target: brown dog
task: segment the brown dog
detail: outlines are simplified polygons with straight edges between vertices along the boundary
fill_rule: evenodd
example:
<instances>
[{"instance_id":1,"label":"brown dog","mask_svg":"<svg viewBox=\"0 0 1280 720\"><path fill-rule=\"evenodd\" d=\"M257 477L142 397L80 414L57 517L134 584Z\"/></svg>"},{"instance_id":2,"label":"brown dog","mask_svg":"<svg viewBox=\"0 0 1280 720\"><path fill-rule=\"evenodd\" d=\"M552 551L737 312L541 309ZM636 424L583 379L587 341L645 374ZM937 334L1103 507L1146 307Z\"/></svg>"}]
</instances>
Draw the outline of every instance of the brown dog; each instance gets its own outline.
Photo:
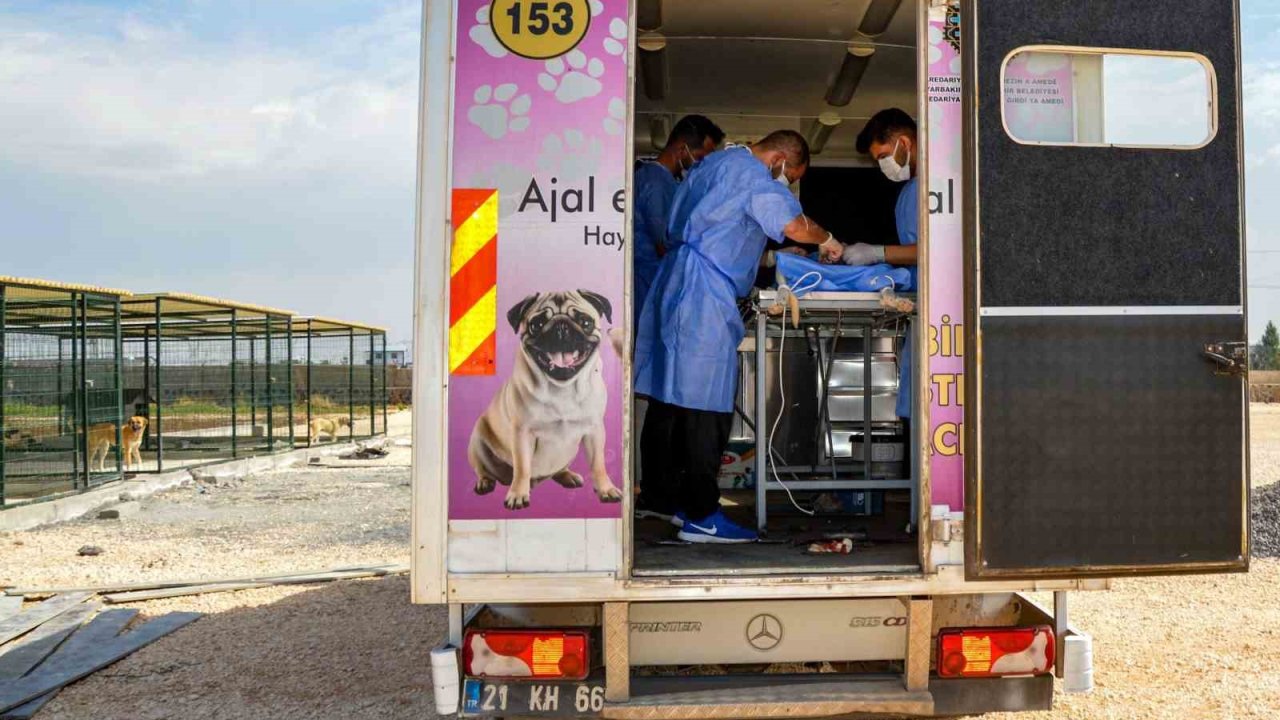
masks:
<instances>
[{"instance_id":1,"label":"brown dog","mask_svg":"<svg viewBox=\"0 0 1280 720\"><path fill-rule=\"evenodd\" d=\"M314 418L309 422L310 436L310 444L317 444L321 433L328 435L331 441L336 441L338 432L341 427L350 427L350 418L346 416L340 416L335 418L326 418L320 417Z\"/></svg>"},{"instance_id":2,"label":"brown dog","mask_svg":"<svg viewBox=\"0 0 1280 720\"><path fill-rule=\"evenodd\" d=\"M141 469L140 448L148 422L147 418L140 416L132 416L120 431L123 453L124 469L127 471L132 463L136 471ZM105 471L105 460L111 446L116 445L116 425L109 423L102 423L90 427L88 441L91 470Z\"/></svg>"}]
</instances>

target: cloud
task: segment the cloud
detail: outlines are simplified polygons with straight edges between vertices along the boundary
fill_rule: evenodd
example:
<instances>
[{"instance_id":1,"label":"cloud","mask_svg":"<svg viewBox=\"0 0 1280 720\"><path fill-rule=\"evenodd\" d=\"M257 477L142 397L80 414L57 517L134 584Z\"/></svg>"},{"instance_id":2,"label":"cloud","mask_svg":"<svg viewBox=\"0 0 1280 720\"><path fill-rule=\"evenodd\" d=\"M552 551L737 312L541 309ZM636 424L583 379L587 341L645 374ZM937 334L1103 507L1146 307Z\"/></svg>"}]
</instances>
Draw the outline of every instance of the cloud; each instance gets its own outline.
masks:
<instances>
[{"instance_id":1,"label":"cloud","mask_svg":"<svg viewBox=\"0 0 1280 720\"><path fill-rule=\"evenodd\" d=\"M278 177L312 173L337 167L359 167L363 174L401 175L403 157L413 155L417 81L416 48L418 29L416 3L399 3L364 23L342 27L298 47L266 47L249 39L210 43L179 24L146 23L127 11L66 24L38 23L26 16L0 14L0 137L0 161L54 173L156 181L206 177L229 171L252 171Z\"/></svg>"},{"instance_id":2,"label":"cloud","mask_svg":"<svg viewBox=\"0 0 1280 720\"><path fill-rule=\"evenodd\" d=\"M5 267L10 273L148 291L183 290L391 326L395 340L411 333L414 199L420 10L417 0L293 0L115 4L39 1L0 4L0 211L8 237L24 239L5 245Z\"/></svg>"},{"instance_id":3,"label":"cloud","mask_svg":"<svg viewBox=\"0 0 1280 720\"><path fill-rule=\"evenodd\" d=\"M1247 122L1259 128L1274 128L1280 125L1280 63L1246 64L1244 71L1244 99Z\"/></svg>"},{"instance_id":4,"label":"cloud","mask_svg":"<svg viewBox=\"0 0 1280 720\"><path fill-rule=\"evenodd\" d=\"M1246 166L1248 170L1254 170L1267 166L1275 166L1280 158L1280 61L1259 63L1246 63L1244 70L1243 97L1247 155Z\"/></svg>"},{"instance_id":5,"label":"cloud","mask_svg":"<svg viewBox=\"0 0 1280 720\"><path fill-rule=\"evenodd\" d=\"M1104 81L1106 110L1105 119L1106 135L1108 142L1180 146L1194 146L1209 138L1212 130L1210 108L1210 80L1203 66L1192 59L1113 55L1105 59Z\"/></svg>"}]
</instances>

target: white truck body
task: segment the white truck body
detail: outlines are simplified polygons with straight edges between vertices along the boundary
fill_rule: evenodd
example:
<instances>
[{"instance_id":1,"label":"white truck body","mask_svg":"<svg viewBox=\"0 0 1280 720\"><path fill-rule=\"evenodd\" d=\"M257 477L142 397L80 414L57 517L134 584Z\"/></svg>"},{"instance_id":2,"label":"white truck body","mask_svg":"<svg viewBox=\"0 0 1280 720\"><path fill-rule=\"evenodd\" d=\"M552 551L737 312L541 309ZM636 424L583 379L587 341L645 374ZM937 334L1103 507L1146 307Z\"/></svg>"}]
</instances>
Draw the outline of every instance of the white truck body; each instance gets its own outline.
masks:
<instances>
[{"instance_id":1,"label":"white truck body","mask_svg":"<svg viewBox=\"0 0 1280 720\"><path fill-rule=\"evenodd\" d=\"M576 706L550 707L523 689L521 714L601 714L608 717L764 717L1034 709L1052 701L1051 678L943 681L936 675L938 631L953 627L1050 625L1057 632L1059 673L1067 636L1066 591L1106 589L1112 576L1248 570L1248 462L1238 10L1233 3L1063 3L1046 0L850 0L788 3L673 0L424 0L414 342L413 600L452 608L451 643L461 647L467 627L593 627L602 641L601 677ZM813 167L858 174L874 167L852 144L869 114L889 105L906 108L919 125L919 282L911 331L916 353L910 452L912 550L906 566L808 565L795 556L795 569L653 572L632 515L637 447L630 383L632 170L635 159L660 149L673 118L702 111L742 143L782 127L800 130L815 148ZM719 695L682 695L678 687L632 693L642 666L895 662L901 677L841 691L769 683L752 711ZM476 442L505 446L479 430L505 391L524 398L550 374L580 362L586 369L553 411L504 408L493 432L506 422L574 429L572 438L544 433L541 448L573 459L538 455L547 479L528 492L529 508L509 509L507 485L477 493ZM528 309L556 294L559 312L592 315L585 348L556 354L540 367L524 350ZM763 615L785 626L786 639L763 649L750 636ZM754 462L758 505L768 503L768 470L761 452ZM1054 591L1055 612L1040 610L1020 593ZM466 707L467 715L503 715L503 706ZM601 502L611 484L621 490L621 503ZM554 476L560 466L584 486Z\"/></svg>"}]
</instances>

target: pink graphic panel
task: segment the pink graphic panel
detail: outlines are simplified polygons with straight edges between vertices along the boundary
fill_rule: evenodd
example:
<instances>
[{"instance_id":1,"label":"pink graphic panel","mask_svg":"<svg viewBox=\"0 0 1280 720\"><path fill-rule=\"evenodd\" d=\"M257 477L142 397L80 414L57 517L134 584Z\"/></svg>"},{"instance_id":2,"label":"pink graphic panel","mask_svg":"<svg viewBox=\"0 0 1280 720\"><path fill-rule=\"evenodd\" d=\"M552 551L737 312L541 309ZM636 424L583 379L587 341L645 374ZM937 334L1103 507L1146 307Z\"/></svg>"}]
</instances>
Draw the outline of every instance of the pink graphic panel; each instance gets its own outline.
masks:
<instances>
[{"instance_id":1,"label":"pink graphic panel","mask_svg":"<svg viewBox=\"0 0 1280 720\"><path fill-rule=\"evenodd\" d=\"M497 263L496 373L492 376L451 376L449 395L449 518L454 519L561 519L621 517L617 500L622 486L622 366L610 333L624 327L625 181L628 167L625 147L628 31L626 0L590 0L581 4L590 14L588 30L571 51L547 60L526 59L508 50L491 27L489 0L458 0L452 178L453 189L496 189L499 197ZM523 473L529 485L520 497L508 498ZM495 16L506 22L513 14L509 0ZM591 457L600 455L605 473L593 473ZM584 486L568 487L576 476Z\"/></svg>"},{"instance_id":2,"label":"pink graphic panel","mask_svg":"<svg viewBox=\"0 0 1280 720\"><path fill-rule=\"evenodd\" d=\"M963 393L964 389L963 298L963 240L961 206L962 157L959 34L959 12L956 6L930 9L928 94L929 134L929 348L930 426L925 440L930 448L930 467L933 504L948 505L954 511L963 507Z\"/></svg>"}]
</instances>

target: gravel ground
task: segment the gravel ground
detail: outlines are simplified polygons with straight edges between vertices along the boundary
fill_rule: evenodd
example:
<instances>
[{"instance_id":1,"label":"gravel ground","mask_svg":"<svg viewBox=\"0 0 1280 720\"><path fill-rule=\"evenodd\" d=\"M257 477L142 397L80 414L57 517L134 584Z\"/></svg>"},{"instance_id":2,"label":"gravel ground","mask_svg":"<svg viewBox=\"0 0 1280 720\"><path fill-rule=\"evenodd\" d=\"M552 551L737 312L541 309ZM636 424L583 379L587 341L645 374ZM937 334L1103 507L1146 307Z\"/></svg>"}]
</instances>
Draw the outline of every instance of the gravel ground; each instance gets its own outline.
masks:
<instances>
[{"instance_id":1,"label":"gravel ground","mask_svg":"<svg viewBox=\"0 0 1280 720\"><path fill-rule=\"evenodd\" d=\"M409 605L407 577L395 577L307 587L268 588L138 604L145 616L181 609L206 612L205 618L66 690L39 717L43 720L255 718L433 718L427 652L446 632L443 610ZM403 562L407 545L407 452L401 447L382 464L341 472L308 468L261 475L231 487L175 491L146 502L143 515L121 521L82 521L0 538L0 551L6 559L0 581L51 582L213 575L315 568L368 561ZM1280 718L1280 559L1257 556L1248 575L1122 580L1109 592L1072 594L1072 621L1094 637L1096 692L1085 696L1060 695L1054 712L1025 715L1032 720L1071 718ZM1280 407L1253 406L1254 506L1275 508L1270 518L1259 518L1259 538L1280 523ZM75 549L89 542L107 551L97 558L77 558ZM1260 546L1255 555L1276 555Z\"/></svg>"},{"instance_id":2,"label":"gravel ground","mask_svg":"<svg viewBox=\"0 0 1280 720\"><path fill-rule=\"evenodd\" d=\"M1268 486L1256 489L1253 495L1252 515L1253 539L1252 553L1254 557L1265 558L1280 558L1280 484L1273 484Z\"/></svg>"},{"instance_id":3,"label":"gravel ground","mask_svg":"<svg viewBox=\"0 0 1280 720\"><path fill-rule=\"evenodd\" d=\"M1280 405L1256 405L1252 406L1251 419L1252 460L1251 473L1254 491L1252 498L1252 553L1255 558L1280 558Z\"/></svg>"},{"instance_id":4,"label":"gravel ground","mask_svg":"<svg viewBox=\"0 0 1280 720\"><path fill-rule=\"evenodd\" d=\"M0 586L86 586L154 580L236 577L367 564L408 563L409 536L409 448L392 445L387 458L367 462L326 458L323 463L251 475L217 484L189 484L143 499L138 514L118 520L99 520L92 514L78 520L19 533L0 533ZM102 548L101 556L79 557L76 551L86 544Z\"/></svg>"},{"instance_id":5,"label":"gravel ground","mask_svg":"<svg viewBox=\"0 0 1280 720\"><path fill-rule=\"evenodd\" d=\"M63 691L36 720L80 719L109 720L307 720L323 718L420 719L434 716L428 668L428 651L447 632L444 616L438 609L408 604L409 580L404 576L363 581L349 581L309 587L280 587L137 604L148 616L176 610L194 610L209 613L205 618Z\"/></svg>"}]
</instances>

